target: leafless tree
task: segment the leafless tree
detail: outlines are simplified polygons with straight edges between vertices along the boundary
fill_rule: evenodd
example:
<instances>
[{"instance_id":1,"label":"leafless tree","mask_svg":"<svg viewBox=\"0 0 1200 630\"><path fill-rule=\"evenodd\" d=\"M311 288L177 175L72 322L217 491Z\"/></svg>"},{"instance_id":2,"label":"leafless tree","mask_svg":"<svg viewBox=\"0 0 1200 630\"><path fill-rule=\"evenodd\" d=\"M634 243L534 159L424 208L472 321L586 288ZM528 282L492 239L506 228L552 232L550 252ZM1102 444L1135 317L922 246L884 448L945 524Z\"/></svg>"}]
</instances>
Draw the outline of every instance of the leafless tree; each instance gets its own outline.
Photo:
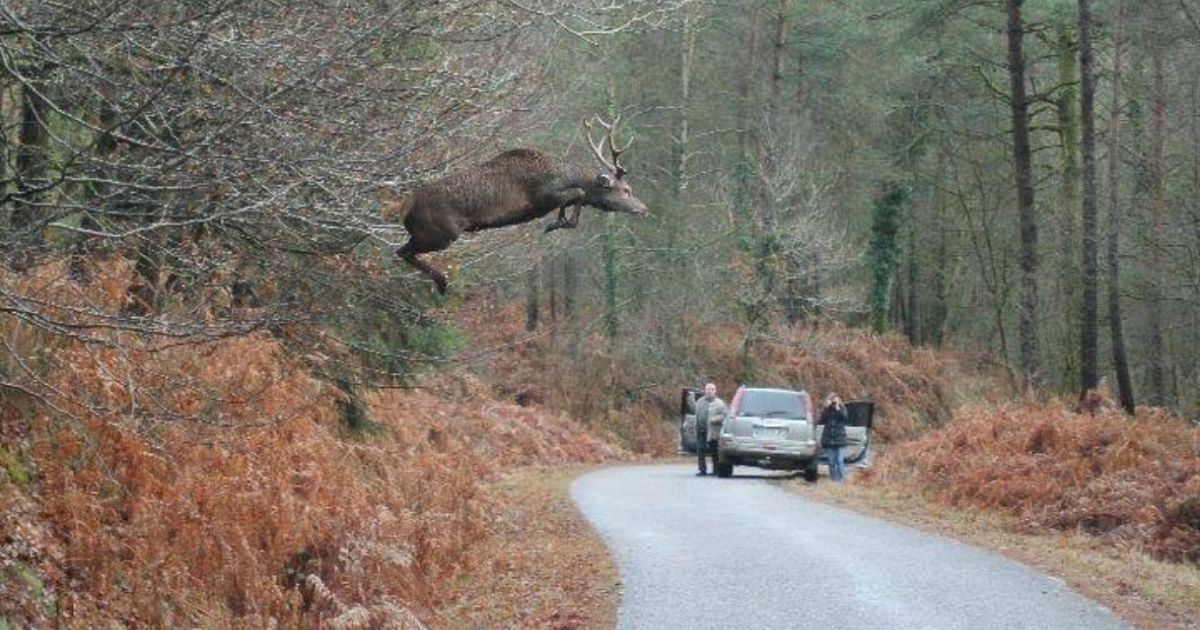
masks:
<instances>
[{"instance_id":1,"label":"leafless tree","mask_svg":"<svg viewBox=\"0 0 1200 630\"><path fill-rule=\"evenodd\" d=\"M7 2L0 5L0 249L10 270L0 284L0 327L21 326L96 343L115 343L110 331L136 332L121 343L189 344L292 322L339 322L340 331L373 326L362 320L366 311L411 323L421 320L421 297L406 271L380 267L372 257L403 241L403 230L380 217L381 197L395 195L467 158L475 159L474 146L492 141L526 111L540 89L547 41L527 37L529 29L543 29L545 20L509 3L469 0L342 4L229 0L126 2L83 0L71 3ZM73 282L86 287L96 264L127 258L136 270L125 296L106 304L80 305L33 293L19 279L70 259ZM4 370L13 386L32 383L26 370ZM6 366L24 363L16 347L7 349ZM343 308L347 302L376 306L356 312ZM366 350L352 334L340 342Z\"/></svg>"}]
</instances>

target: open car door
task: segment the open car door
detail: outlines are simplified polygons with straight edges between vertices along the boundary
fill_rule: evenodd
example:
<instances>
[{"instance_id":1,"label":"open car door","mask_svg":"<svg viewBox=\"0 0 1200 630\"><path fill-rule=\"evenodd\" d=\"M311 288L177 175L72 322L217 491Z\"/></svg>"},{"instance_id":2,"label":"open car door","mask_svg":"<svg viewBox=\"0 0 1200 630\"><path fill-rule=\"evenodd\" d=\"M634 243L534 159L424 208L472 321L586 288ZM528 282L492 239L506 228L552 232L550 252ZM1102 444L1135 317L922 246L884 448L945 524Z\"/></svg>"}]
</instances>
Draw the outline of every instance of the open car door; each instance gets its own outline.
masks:
<instances>
[{"instance_id":1,"label":"open car door","mask_svg":"<svg viewBox=\"0 0 1200 630\"><path fill-rule=\"evenodd\" d=\"M846 429L848 444L844 452L844 462L849 463L855 463L863 459L868 454L870 443L870 437L873 421L874 403L870 401L847 401L845 405L848 417L848 421Z\"/></svg>"},{"instance_id":2,"label":"open car door","mask_svg":"<svg viewBox=\"0 0 1200 630\"><path fill-rule=\"evenodd\" d=\"M680 423L679 427L680 441L680 451L696 453L695 401L702 395L702 391L694 388L685 387L681 389L680 406Z\"/></svg>"}]
</instances>

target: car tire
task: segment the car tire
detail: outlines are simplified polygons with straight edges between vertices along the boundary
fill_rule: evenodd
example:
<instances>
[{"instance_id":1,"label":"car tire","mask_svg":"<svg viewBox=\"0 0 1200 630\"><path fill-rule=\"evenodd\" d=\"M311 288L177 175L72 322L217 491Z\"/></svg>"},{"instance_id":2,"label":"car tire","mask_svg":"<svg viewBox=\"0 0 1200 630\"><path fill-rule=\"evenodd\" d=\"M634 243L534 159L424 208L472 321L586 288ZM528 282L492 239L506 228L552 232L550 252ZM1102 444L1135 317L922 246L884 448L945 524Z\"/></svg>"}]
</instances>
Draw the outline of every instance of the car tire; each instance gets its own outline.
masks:
<instances>
[{"instance_id":1,"label":"car tire","mask_svg":"<svg viewBox=\"0 0 1200 630\"><path fill-rule=\"evenodd\" d=\"M716 475L721 478L728 478L732 476L733 472L733 464L731 463L721 461L716 466Z\"/></svg>"},{"instance_id":2,"label":"car tire","mask_svg":"<svg viewBox=\"0 0 1200 630\"><path fill-rule=\"evenodd\" d=\"M819 474L818 469L818 459L814 457L806 465L803 471L803 475L805 480L811 483L817 482Z\"/></svg>"}]
</instances>

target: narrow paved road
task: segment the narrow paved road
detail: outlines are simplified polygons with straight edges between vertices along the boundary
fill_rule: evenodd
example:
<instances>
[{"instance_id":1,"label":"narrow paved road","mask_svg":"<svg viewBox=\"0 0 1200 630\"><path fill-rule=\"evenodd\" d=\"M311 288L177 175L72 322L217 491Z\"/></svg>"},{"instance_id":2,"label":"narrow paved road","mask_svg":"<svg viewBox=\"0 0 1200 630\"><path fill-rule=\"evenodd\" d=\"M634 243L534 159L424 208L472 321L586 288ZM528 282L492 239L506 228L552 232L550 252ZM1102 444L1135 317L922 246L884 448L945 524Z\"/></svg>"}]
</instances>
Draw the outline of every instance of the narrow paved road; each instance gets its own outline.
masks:
<instances>
[{"instance_id":1,"label":"narrow paved road","mask_svg":"<svg viewBox=\"0 0 1200 630\"><path fill-rule=\"evenodd\" d=\"M571 488L572 496L614 553L622 575L623 589L618 628L651 630L722 628L773 629L943 629L1094 629L1126 627L1109 611L1071 591L1060 581L993 554L961 543L805 499L755 477L741 476L731 479L692 476L695 469L684 464L610 468L579 477ZM738 473L754 473L756 469L738 468Z\"/></svg>"}]
</instances>

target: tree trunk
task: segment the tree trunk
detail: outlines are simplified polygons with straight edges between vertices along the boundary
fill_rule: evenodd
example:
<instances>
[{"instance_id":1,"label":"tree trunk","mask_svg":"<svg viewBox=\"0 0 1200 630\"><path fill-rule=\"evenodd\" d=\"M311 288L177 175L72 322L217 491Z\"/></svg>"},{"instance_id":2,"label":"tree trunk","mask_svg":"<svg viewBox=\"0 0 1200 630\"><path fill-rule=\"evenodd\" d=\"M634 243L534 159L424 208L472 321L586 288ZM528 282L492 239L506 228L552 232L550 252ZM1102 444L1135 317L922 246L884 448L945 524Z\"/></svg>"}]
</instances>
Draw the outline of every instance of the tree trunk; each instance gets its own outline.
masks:
<instances>
[{"instance_id":1,"label":"tree trunk","mask_svg":"<svg viewBox=\"0 0 1200 630\"><path fill-rule=\"evenodd\" d=\"M8 81L6 76L0 75L0 196L8 196L12 191L10 183L13 177L11 167L15 162L15 155L18 145L15 138L10 137L8 130L18 128L20 114L19 93L19 88ZM10 227L11 211L0 214L0 239L7 239Z\"/></svg>"},{"instance_id":2,"label":"tree trunk","mask_svg":"<svg viewBox=\"0 0 1200 630\"><path fill-rule=\"evenodd\" d=\"M1200 75L1194 74L1192 78L1191 95L1191 120L1192 172L1193 202L1200 200Z\"/></svg>"},{"instance_id":3,"label":"tree trunk","mask_svg":"<svg viewBox=\"0 0 1200 630\"><path fill-rule=\"evenodd\" d=\"M1095 142L1094 119L1095 80L1091 34L1092 20L1089 0L1078 0L1079 60L1081 87L1081 99L1083 182L1082 210L1083 248L1082 270L1083 274L1083 302L1081 312L1081 398L1099 386L1098 349L1098 236L1095 179Z\"/></svg>"},{"instance_id":4,"label":"tree trunk","mask_svg":"<svg viewBox=\"0 0 1200 630\"><path fill-rule=\"evenodd\" d=\"M807 98L807 94L805 90L805 69L804 58L800 51L797 50L794 58L795 62L795 70L794 75L796 79L796 86L792 98L792 104L794 113L799 116L803 114Z\"/></svg>"},{"instance_id":5,"label":"tree trunk","mask_svg":"<svg viewBox=\"0 0 1200 630\"><path fill-rule=\"evenodd\" d=\"M1149 356L1151 397L1153 405L1166 406L1169 402L1167 375L1167 361L1164 316L1165 301L1163 285L1164 279L1164 233L1166 218L1165 165L1165 126L1167 102L1167 89L1164 68L1164 50L1156 45L1152 52L1152 79L1149 166L1150 207L1151 211L1150 276L1148 300L1150 330L1147 351Z\"/></svg>"},{"instance_id":6,"label":"tree trunk","mask_svg":"<svg viewBox=\"0 0 1200 630\"><path fill-rule=\"evenodd\" d=\"M757 61L760 38L762 5L755 3L748 26L747 41L745 61L746 65L738 79L738 95L739 99L737 136L738 140L738 162L735 168L736 183L735 204L741 222L740 229L745 235L753 223L750 200L751 183L754 170L752 148L752 116L755 109L752 105L752 82Z\"/></svg>"},{"instance_id":7,"label":"tree trunk","mask_svg":"<svg viewBox=\"0 0 1200 630\"><path fill-rule=\"evenodd\" d=\"M1079 103L1076 99L1078 94L1074 86L1079 79L1076 72L1077 54L1082 55L1080 48L1082 41L1076 42L1068 24L1059 24L1057 37L1059 73L1058 81L1062 86L1056 106L1062 150L1062 206L1059 223L1062 233L1059 237L1059 246L1064 255L1062 262L1064 272L1076 273L1075 236L1078 226L1075 220L1079 205L1081 175L1080 170Z\"/></svg>"},{"instance_id":8,"label":"tree trunk","mask_svg":"<svg viewBox=\"0 0 1200 630\"><path fill-rule=\"evenodd\" d=\"M1022 288L1019 309L1020 363L1026 392L1031 393L1039 381L1039 349L1036 329L1038 306L1038 285L1037 280L1038 258L1038 238L1029 134L1029 107L1025 84L1025 65L1022 51L1024 31L1021 13L1023 0L1006 0L1007 19L1008 64L1010 79L1014 167L1017 179L1018 207L1021 245L1020 250L1020 265L1022 273Z\"/></svg>"},{"instance_id":9,"label":"tree trunk","mask_svg":"<svg viewBox=\"0 0 1200 630\"><path fill-rule=\"evenodd\" d=\"M681 203L688 184L688 169L690 129L691 76L694 62L697 34L696 22L698 18L691 10L684 14L680 51L680 83L678 128L675 146L674 182L676 202Z\"/></svg>"},{"instance_id":10,"label":"tree trunk","mask_svg":"<svg viewBox=\"0 0 1200 630\"><path fill-rule=\"evenodd\" d=\"M948 237L944 225L939 225L937 240L933 248L933 260L930 267L933 271L932 304L929 310L929 316L926 322L925 335L936 346L941 346L943 342L946 324L949 313L947 290L948 286L947 279L951 274L950 265L950 257L948 253Z\"/></svg>"},{"instance_id":11,"label":"tree trunk","mask_svg":"<svg viewBox=\"0 0 1200 630\"><path fill-rule=\"evenodd\" d=\"M782 102L782 85L784 66L784 53L786 41L788 0L777 0L773 38L771 43L772 51L770 85L771 89L769 106L770 122L775 133L779 133L781 124L780 113Z\"/></svg>"},{"instance_id":12,"label":"tree trunk","mask_svg":"<svg viewBox=\"0 0 1200 630\"><path fill-rule=\"evenodd\" d=\"M570 357L574 359L579 355L581 332L581 327L577 322L579 311L577 306L579 283L579 268L576 251L568 247L563 253L562 260L563 289L562 296L564 319L570 331L568 343L568 352Z\"/></svg>"},{"instance_id":13,"label":"tree trunk","mask_svg":"<svg viewBox=\"0 0 1200 630\"><path fill-rule=\"evenodd\" d=\"M932 275L931 299L926 322L925 335L934 345L939 346L943 343L945 328L949 313L947 290L947 280L953 272L950 266L948 226L946 220L939 220L936 224L936 239L931 250L931 260L929 265ZM937 154L937 174L933 182L934 206L937 217L948 217L950 213L947 200L946 186L942 180L949 167L947 151L942 147Z\"/></svg>"},{"instance_id":14,"label":"tree trunk","mask_svg":"<svg viewBox=\"0 0 1200 630\"><path fill-rule=\"evenodd\" d=\"M573 319L577 312L576 306L579 280L578 265L575 252L568 248L562 255L563 267L563 310L565 317L569 320Z\"/></svg>"},{"instance_id":15,"label":"tree trunk","mask_svg":"<svg viewBox=\"0 0 1200 630\"><path fill-rule=\"evenodd\" d=\"M1188 211L1191 227L1189 248L1194 252L1200 252L1200 74L1193 72L1190 79L1190 119L1189 124L1191 151L1191 187ZM1180 348L1200 348L1200 262L1195 262L1188 274L1188 279L1191 316L1191 325L1187 329L1190 337L1185 341L1181 339L1177 340ZM1183 354L1188 362L1188 382L1200 385L1200 357L1194 352ZM1194 384L1191 391L1192 400L1200 400L1200 394ZM1191 260L1196 261L1200 256L1194 256ZM1199 58L1194 56L1192 64Z\"/></svg>"},{"instance_id":16,"label":"tree trunk","mask_svg":"<svg viewBox=\"0 0 1200 630\"><path fill-rule=\"evenodd\" d=\"M1059 133L1062 146L1061 157L1062 180L1056 217L1057 247L1056 272L1053 277L1054 293L1062 302L1056 306L1062 309L1063 317L1054 319L1051 323L1060 346L1053 356L1061 357L1063 362L1056 370L1056 381L1067 387L1074 387L1079 376L1079 369L1076 363L1080 341L1078 323L1082 317L1077 298L1081 291L1081 259L1079 222L1081 173L1080 168L1079 105L1077 85L1078 48L1075 30L1069 22L1061 21L1056 24L1056 44L1060 90L1056 105Z\"/></svg>"},{"instance_id":17,"label":"tree trunk","mask_svg":"<svg viewBox=\"0 0 1200 630\"><path fill-rule=\"evenodd\" d=\"M526 272L526 322L525 326L526 330L531 332L536 330L539 324L540 312L540 263L535 261L531 263Z\"/></svg>"},{"instance_id":18,"label":"tree trunk","mask_svg":"<svg viewBox=\"0 0 1200 630\"><path fill-rule=\"evenodd\" d=\"M916 230L914 218L910 217L908 223L907 272L906 291L907 295L906 316L904 324L905 333L910 343L916 345L922 343L918 313L918 288L921 282L918 266Z\"/></svg>"},{"instance_id":19,"label":"tree trunk","mask_svg":"<svg viewBox=\"0 0 1200 630\"><path fill-rule=\"evenodd\" d=\"M752 84L755 73L753 68L757 65L761 35L762 5L755 3L748 27L749 31L746 52L746 66L740 76L738 85L739 101L738 128L739 156L743 161L748 162L752 159L751 150L752 115L754 109L752 105Z\"/></svg>"},{"instance_id":20,"label":"tree trunk","mask_svg":"<svg viewBox=\"0 0 1200 630\"><path fill-rule=\"evenodd\" d=\"M16 191L12 203L10 226L22 241L30 245L36 245L40 240L40 235L35 227L41 201L47 184L47 145L48 135L46 129L49 106L44 96L47 85L38 79L39 69L30 67L27 71L27 81L18 87L20 103L20 117L15 167ZM21 252L13 251L13 256L22 256Z\"/></svg>"},{"instance_id":21,"label":"tree trunk","mask_svg":"<svg viewBox=\"0 0 1200 630\"><path fill-rule=\"evenodd\" d=\"M788 0L777 0L774 18L773 37L771 43L770 99L768 105L768 122L771 132L777 138L781 138L785 127L784 118L783 87L787 25ZM783 256L782 263L784 278L781 289L780 303L787 323L793 324L800 320L801 313L803 285L798 265L794 256ZM780 164L787 156L778 155L773 157L773 163ZM774 232L777 230L773 227L769 231ZM772 234L771 239L779 238Z\"/></svg>"},{"instance_id":22,"label":"tree trunk","mask_svg":"<svg viewBox=\"0 0 1200 630\"><path fill-rule=\"evenodd\" d=\"M605 219L605 228L602 244L602 251L604 275L605 320L605 331L610 344L616 344L619 332L618 293L618 280L619 274L616 226L613 215L609 214Z\"/></svg>"},{"instance_id":23,"label":"tree trunk","mask_svg":"<svg viewBox=\"0 0 1200 630\"><path fill-rule=\"evenodd\" d=\"M1116 372L1119 399L1126 412L1132 415L1135 410L1135 402L1125 345L1120 300L1120 253L1119 249L1121 216L1120 199L1120 114L1121 60L1124 32L1127 19L1127 7L1121 1L1114 40L1112 80L1113 84L1108 143L1109 175L1109 205L1110 209L1107 236L1106 258L1108 275L1108 289L1107 296L1113 361Z\"/></svg>"},{"instance_id":24,"label":"tree trunk","mask_svg":"<svg viewBox=\"0 0 1200 630\"><path fill-rule=\"evenodd\" d=\"M550 321L553 324L557 323L559 313L559 309L557 271L557 256L544 257L542 260L542 267L545 271L547 275L546 282L549 293L548 297L547 314Z\"/></svg>"}]
</instances>

